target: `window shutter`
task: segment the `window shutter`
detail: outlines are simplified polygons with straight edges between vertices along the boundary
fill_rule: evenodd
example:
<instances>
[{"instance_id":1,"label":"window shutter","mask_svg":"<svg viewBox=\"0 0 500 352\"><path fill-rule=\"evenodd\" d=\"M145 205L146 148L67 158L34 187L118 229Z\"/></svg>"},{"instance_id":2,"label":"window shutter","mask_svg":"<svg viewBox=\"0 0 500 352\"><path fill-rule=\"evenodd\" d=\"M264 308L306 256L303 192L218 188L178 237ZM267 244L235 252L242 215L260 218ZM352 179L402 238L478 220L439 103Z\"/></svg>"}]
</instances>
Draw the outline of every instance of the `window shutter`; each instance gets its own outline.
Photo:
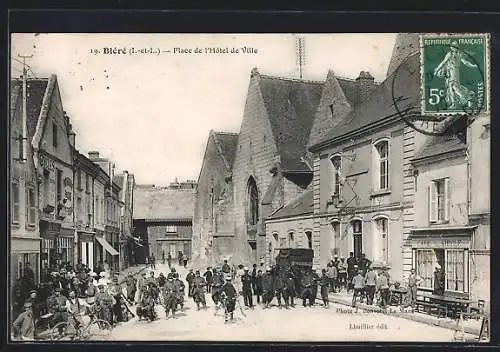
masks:
<instances>
[{"instance_id":1,"label":"window shutter","mask_svg":"<svg viewBox=\"0 0 500 352\"><path fill-rule=\"evenodd\" d=\"M29 210L30 212L29 203L29 188L27 187L25 187L25 200L26 198L25 205L25 227L27 227L29 223Z\"/></svg>"},{"instance_id":2,"label":"window shutter","mask_svg":"<svg viewBox=\"0 0 500 352\"><path fill-rule=\"evenodd\" d=\"M431 182L430 186L428 187L429 201L429 221L432 222L436 222L437 214L437 205L438 205L436 184L435 182Z\"/></svg>"},{"instance_id":3,"label":"window shutter","mask_svg":"<svg viewBox=\"0 0 500 352\"><path fill-rule=\"evenodd\" d=\"M449 178L445 178L447 179L444 179L444 219L445 221L449 221L450 207L450 185Z\"/></svg>"},{"instance_id":4,"label":"window shutter","mask_svg":"<svg viewBox=\"0 0 500 352\"><path fill-rule=\"evenodd\" d=\"M465 249L463 253L464 267L463 273L464 275L464 292L467 293L469 292L469 250L467 249Z\"/></svg>"}]
</instances>

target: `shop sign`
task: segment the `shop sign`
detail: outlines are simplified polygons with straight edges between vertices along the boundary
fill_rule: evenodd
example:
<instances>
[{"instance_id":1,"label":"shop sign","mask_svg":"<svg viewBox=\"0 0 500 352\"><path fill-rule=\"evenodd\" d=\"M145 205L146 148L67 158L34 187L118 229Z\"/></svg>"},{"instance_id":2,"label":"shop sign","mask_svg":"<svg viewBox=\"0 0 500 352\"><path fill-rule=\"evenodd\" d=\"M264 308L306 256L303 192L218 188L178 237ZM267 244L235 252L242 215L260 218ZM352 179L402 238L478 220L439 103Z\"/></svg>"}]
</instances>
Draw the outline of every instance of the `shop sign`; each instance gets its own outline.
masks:
<instances>
[{"instance_id":1,"label":"shop sign","mask_svg":"<svg viewBox=\"0 0 500 352\"><path fill-rule=\"evenodd\" d=\"M40 158L40 163L41 167L49 171L54 171L55 169L55 162L56 161L52 160L44 155L41 155Z\"/></svg>"},{"instance_id":2,"label":"shop sign","mask_svg":"<svg viewBox=\"0 0 500 352\"><path fill-rule=\"evenodd\" d=\"M470 248L470 240L465 238L421 238L415 238L411 240L411 244L412 248L441 248L445 249L452 248Z\"/></svg>"}]
</instances>

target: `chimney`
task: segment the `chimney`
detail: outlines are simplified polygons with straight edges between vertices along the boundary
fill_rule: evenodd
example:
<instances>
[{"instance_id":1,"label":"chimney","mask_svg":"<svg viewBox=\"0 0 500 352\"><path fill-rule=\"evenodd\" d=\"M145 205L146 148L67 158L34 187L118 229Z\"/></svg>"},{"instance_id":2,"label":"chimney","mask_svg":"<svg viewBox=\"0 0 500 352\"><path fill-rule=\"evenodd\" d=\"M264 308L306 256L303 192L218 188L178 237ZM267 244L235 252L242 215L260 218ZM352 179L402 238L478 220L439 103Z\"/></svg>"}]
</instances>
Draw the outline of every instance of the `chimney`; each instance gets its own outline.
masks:
<instances>
[{"instance_id":1,"label":"chimney","mask_svg":"<svg viewBox=\"0 0 500 352\"><path fill-rule=\"evenodd\" d=\"M367 71L361 71L359 75L356 79L357 87L357 95L358 103L361 104L367 101L376 87L374 81L374 77Z\"/></svg>"},{"instance_id":2,"label":"chimney","mask_svg":"<svg viewBox=\"0 0 500 352\"><path fill-rule=\"evenodd\" d=\"M99 152L97 151L90 151L88 152L89 158L90 159L92 160L99 159Z\"/></svg>"}]
</instances>

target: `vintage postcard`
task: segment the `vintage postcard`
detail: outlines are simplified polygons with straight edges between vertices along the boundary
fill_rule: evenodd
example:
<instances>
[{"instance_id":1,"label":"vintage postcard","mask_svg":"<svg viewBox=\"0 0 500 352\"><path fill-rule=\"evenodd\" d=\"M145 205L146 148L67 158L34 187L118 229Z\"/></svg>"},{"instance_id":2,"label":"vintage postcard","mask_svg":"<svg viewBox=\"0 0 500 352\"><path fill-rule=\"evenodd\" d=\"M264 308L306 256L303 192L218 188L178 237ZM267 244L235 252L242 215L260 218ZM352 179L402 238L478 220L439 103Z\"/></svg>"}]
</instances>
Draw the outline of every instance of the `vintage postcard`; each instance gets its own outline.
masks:
<instances>
[{"instance_id":1,"label":"vintage postcard","mask_svg":"<svg viewBox=\"0 0 500 352\"><path fill-rule=\"evenodd\" d=\"M99 341L159 341L486 342L490 340L490 53L489 34L452 33L280 34L111 34L11 33L9 204L9 337L16 343Z\"/></svg>"}]
</instances>

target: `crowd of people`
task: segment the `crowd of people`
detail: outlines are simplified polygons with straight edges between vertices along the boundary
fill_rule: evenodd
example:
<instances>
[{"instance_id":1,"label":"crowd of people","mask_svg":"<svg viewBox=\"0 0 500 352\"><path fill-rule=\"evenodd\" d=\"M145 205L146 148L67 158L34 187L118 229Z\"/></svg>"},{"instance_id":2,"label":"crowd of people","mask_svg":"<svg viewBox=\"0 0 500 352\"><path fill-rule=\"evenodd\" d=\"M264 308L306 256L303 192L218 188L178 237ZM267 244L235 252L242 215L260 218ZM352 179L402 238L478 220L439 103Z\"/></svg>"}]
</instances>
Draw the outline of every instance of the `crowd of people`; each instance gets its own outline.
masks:
<instances>
[{"instance_id":1,"label":"crowd of people","mask_svg":"<svg viewBox=\"0 0 500 352\"><path fill-rule=\"evenodd\" d=\"M243 305L252 310L259 303L265 309L270 308L275 297L279 308L295 307L295 298L299 298L303 306L314 307L319 292L323 307L329 308L329 293L352 293L352 307L359 301L371 305L376 304L385 309L390 303L390 288L399 283L391 283L387 267L374 267L364 253L358 258L351 252L348 258L335 256L320 273L311 267L292 267L281 268L277 265L267 266L254 264L251 270L243 265L230 265L227 260L215 268L209 267L204 271L190 269L185 278L187 288L172 264L170 254L167 258L170 272L166 276L162 273L155 274L155 260L153 256L149 259L150 273L144 272L137 278L130 274L122 283L118 283L118 275L111 275L107 263L98 263L98 274L83 264L78 264L74 269L68 264L45 271L44 281L35 288L34 272L26 265L25 274L14 287L14 330L23 338L32 339L35 332L35 322L43 315L50 313L53 325L60 321L68 321L77 327L81 322L81 314L91 314L114 325L127 320L133 315L151 321L158 319L155 305L163 305L166 319L175 318L178 311L184 311L185 294L194 301L198 310L208 308L205 294L209 293L217 311L223 305L227 320L231 320L239 297L243 297ZM413 306L416 299L416 290L420 279L412 269L408 282L405 304ZM444 276L441 269L436 266L435 279L435 291L440 292L444 283ZM186 266L182 256L178 266ZM135 304L135 315L130 309Z\"/></svg>"},{"instance_id":2,"label":"crowd of people","mask_svg":"<svg viewBox=\"0 0 500 352\"><path fill-rule=\"evenodd\" d=\"M128 320L132 313L126 302L127 298L123 293L122 287L118 281L118 275L111 275L108 263L99 263L96 267L98 274L84 264L79 263L74 268L67 262L50 268L44 267L41 274L41 281L39 285L35 285L34 275L27 265L23 275L15 284L13 290L12 311L15 318L13 325L15 335L23 339L34 339L35 325L42 316L50 316L51 326L63 321L70 322L72 327L77 328L82 325L81 315L91 315L107 321L112 325Z\"/></svg>"}]
</instances>

